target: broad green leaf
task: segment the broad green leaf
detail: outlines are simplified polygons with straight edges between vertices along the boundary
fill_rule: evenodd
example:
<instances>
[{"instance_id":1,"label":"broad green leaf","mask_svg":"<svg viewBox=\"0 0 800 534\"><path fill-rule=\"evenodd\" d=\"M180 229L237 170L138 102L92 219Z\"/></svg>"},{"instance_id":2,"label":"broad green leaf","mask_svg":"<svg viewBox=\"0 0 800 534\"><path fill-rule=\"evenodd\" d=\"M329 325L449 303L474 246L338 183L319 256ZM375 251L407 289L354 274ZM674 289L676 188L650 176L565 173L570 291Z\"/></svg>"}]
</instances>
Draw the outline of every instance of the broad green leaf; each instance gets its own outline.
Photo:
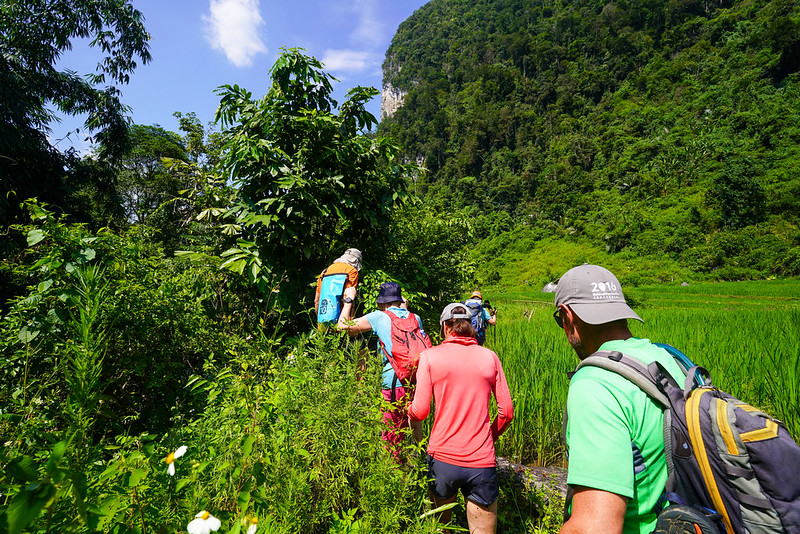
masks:
<instances>
[{"instance_id":1,"label":"broad green leaf","mask_svg":"<svg viewBox=\"0 0 800 534\"><path fill-rule=\"evenodd\" d=\"M44 239L46 235L43 230L39 229L33 229L28 232L27 237L27 242L28 246L32 246L40 242Z\"/></svg>"},{"instance_id":2,"label":"broad green leaf","mask_svg":"<svg viewBox=\"0 0 800 534\"><path fill-rule=\"evenodd\" d=\"M20 340L24 343L29 343L39 335L40 330L36 328L28 328L27 326L23 326L20 330L18 336Z\"/></svg>"},{"instance_id":3,"label":"broad green leaf","mask_svg":"<svg viewBox=\"0 0 800 534\"><path fill-rule=\"evenodd\" d=\"M142 479L146 476L147 472L143 469L134 469L131 474L128 481L128 487L134 487L138 486Z\"/></svg>"},{"instance_id":4,"label":"broad green leaf","mask_svg":"<svg viewBox=\"0 0 800 534\"><path fill-rule=\"evenodd\" d=\"M241 225L235 224L225 224L220 227L225 235L231 236L235 235L241 231Z\"/></svg>"},{"instance_id":5,"label":"broad green leaf","mask_svg":"<svg viewBox=\"0 0 800 534\"><path fill-rule=\"evenodd\" d=\"M245 510L251 499L251 495L249 491L241 491L237 497L237 504L241 510Z\"/></svg>"},{"instance_id":6,"label":"broad green leaf","mask_svg":"<svg viewBox=\"0 0 800 534\"><path fill-rule=\"evenodd\" d=\"M243 272L247 264L247 262L239 257L235 257L228 260L221 265L221 268L225 268L229 270L237 273L241 275Z\"/></svg>"},{"instance_id":7,"label":"broad green leaf","mask_svg":"<svg viewBox=\"0 0 800 534\"><path fill-rule=\"evenodd\" d=\"M37 304L41 302L42 296L43 295L37 294L32 294L22 301L26 304Z\"/></svg>"},{"instance_id":8,"label":"broad green leaf","mask_svg":"<svg viewBox=\"0 0 800 534\"><path fill-rule=\"evenodd\" d=\"M243 438L241 444L242 450L242 454L245 458L251 454L253 445L255 441L255 436L251 435L248 435Z\"/></svg>"},{"instance_id":9,"label":"broad green leaf","mask_svg":"<svg viewBox=\"0 0 800 534\"><path fill-rule=\"evenodd\" d=\"M91 248L87 248L75 254L75 258L77 259L79 263L86 263L90 261L96 257L96 251Z\"/></svg>"},{"instance_id":10,"label":"broad green leaf","mask_svg":"<svg viewBox=\"0 0 800 534\"><path fill-rule=\"evenodd\" d=\"M48 290L53 284L54 283L52 279L48 279L38 284L37 289L40 293L42 293Z\"/></svg>"},{"instance_id":11,"label":"broad green leaf","mask_svg":"<svg viewBox=\"0 0 800 534\"><path fill-rule=\"evenodd\" d=\"M101 502L99 506L95 507L90 507L90 509L102 515L111 515L121 508L123 501L123 497L119 495L114 495L108 497Z\"/></svg>"},{"instance_id":12,"label":"broad green leaf","mask_svg":"<svg viewBox=\"0 0 800 534\"><path fill-rule=\"evenodd\" d=\"M18 534L36 519L47 502L54 493L56 489L50 483L43 486L32 484L16 495L7 510L6 516L8 524L8 534Z\"/></svg>"},{"instance_id":13,"label":"broad green leaf","mask_svg":"<svg viewBox=\"0 0 800 534\"><path fill-rule=\"evenodd\" d=\"M253 262L250 267L250 273L253 280L257 279L261 270L259 265L258 262Z\"/></svg>"},{"instance_id":14,"label":"broad green leaf","mask_svg":"<svg viewBox=\"0 0 800 534\"><path fill-rule=\"evenodd\" d=\"M65 322L69 319L69 315L68 311L60 309L53 309L48 310L48 320L57 325L66 323Z\"/></svg>"},{"instance_id":15,"label":"broad green leaf","mask_svg":"<svg viewBox=\"0 0 800 534\"><path fill-rule=\"evenodd\" d=\"M49 264L52 262L51 258L46 257L38 260L35 264L31 266L30 270L35 270L44 265Z\"/></svg>"},{"instance_id":16,"label":"broad green leaf","mask_svg":"<svg viewBox=\"0 0 800 534\"><path fill-rule=\"evenodd\" d=\"M32 459L29 457L20 457L12 460L5 465L5 473L10 479L20 483L29 483L36 480L38 476L37 471Z\"/></svg>"},{"instance_id":17,"label":"broad green leaf","mask_svg":"<svg viewBox=\"0 0 800 534\"><path fill-rule=\"evenodd\" d=\"M219 257L226 257L230 256L234 254L237 254L242 252L242 250L238 248L230 248L222 253Z\"/></svg>"},{"instance_id":18,"label":"broad green leaf","mask_svg":"<svg viewBox=\"0 0 800 534\"><path fill-rule=\"evenodd\" d=\"M48 474L53 476L66 450L68 443L65 439L55 444L46 464L45 468Z\"/></svg>"}]
</instances>

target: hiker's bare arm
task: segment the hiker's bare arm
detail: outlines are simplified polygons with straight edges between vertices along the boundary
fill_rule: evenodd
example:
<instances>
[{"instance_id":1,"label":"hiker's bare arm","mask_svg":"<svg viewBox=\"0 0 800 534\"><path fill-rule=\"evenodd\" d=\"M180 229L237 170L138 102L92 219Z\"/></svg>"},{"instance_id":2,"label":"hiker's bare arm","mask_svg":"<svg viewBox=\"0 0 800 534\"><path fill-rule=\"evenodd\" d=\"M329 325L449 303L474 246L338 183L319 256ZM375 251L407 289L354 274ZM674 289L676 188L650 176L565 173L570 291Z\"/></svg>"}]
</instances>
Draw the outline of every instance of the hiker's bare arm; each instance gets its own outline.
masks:
<instances>
[{"instance_id":1,"label":"hiker's bare arm","mask_svg":"<svg viewBox=\"0 0 800 534\"><path fill-rule=\"evenodd\" d=\"M351 319L354 302L344 302L342 308L337 327L341 330L347 331L349 335L354 336L364 332L372 331L372 326L365 316L355 319ZM356 289L352 287L344 289L343 297L355 300L356 294Z\"/></svg>"},{"instance_id":2,"label":"hiker's bare arm","mask_svg":"<svg viewBox=\"0 0 800 534\"><path fill-rule=\"evenodd\" d=\"M320 277L318 277L315 295L314 302L314 307L315 311L319 309L320 289L321 282L323 277L321 274Z\"/></svg>"},{"instance_id":3,"label":"hiker's bare arm","mask_svg":"<svg viewBox=\"0 0 800 534\"><path fill-rule=\"evenodd\" d=\"M357 296L357 291L355 287L354 286L350 286L350 287L345 288L343 292L343 298L349 298L354 300Z\"/></svg>"},{"instance_id":4,"label":"hiker's bare arm","mask_svg":"<svg viewBox=\"0 0 800 534\"><path fill-rule=\"evenodd\" d=\"M627 499L617 494L609 492L581 486L575 486L574 491L571 518L561 527L560 534L621 534L623 526Z\"/></svg>"},{"instance_id":5,"label":"hiker's bare arm","mask_svg":"<svg viewBox=\"0 0 800 534\"><path fill-rule=\"evenodd\" d=\"M487 322L490 325L495 325L496 323L496 315L491 315Z\"/></svg>"},{"instance_id":6,"label":"hiker's bare arm","mask_svg":"<svg viewBox=\"0 0 800 534\"><path fill-rule=\"evenodd\" d=\"M372 326L366 318L367 317L362 317L354 319L350 319L343 314L347 311L347 307L351 306L350 304L346 304L338 323L337 328L341 330L347 331L350 336L355 336L364 332L368 332L372 330Z\"/></svg>"}]
</instances>

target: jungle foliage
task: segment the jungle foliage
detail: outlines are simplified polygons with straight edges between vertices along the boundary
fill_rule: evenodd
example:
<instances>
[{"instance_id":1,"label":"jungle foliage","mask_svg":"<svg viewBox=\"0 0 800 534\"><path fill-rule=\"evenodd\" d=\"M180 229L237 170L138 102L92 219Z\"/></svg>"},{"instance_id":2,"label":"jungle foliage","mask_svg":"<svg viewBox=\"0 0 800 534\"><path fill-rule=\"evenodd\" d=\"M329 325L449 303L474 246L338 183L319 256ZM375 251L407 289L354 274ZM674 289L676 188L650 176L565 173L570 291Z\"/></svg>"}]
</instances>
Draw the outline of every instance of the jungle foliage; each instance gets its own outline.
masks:
<instances>
[{"instance_id":1,"label":"jungle foliage","mask_svg":"<svg viewBox=\"0 0 800 534\"><path fill-rule=\"evenodd\" d=\"M376 93L373 89L354 88L341 105L331 98L333 80L316 60L293 48L283 53L272 70L270 88L263 100L253 101L248 90L233 86L220 88L219 131L202 127L194 114L177 114L182 133L169 132L158 126L133 125L125 131L129 149L105 161L100 152L84 157L87 164L104 162L114 179L106 182L123 217L106 226L84 222L87 212L30 199L20 203L12 224L3 226L0 343L0 532L176 532L204 509L221 520L225 531L312 532L420 532L435 529L436 517L426 513L422 455L410 444L402 470L380 441L380 359L371 357L362 369L363 347L343 334L316 332L310 308L317 273L348 246L365 251L360 307L372 305L379 283L394 279L404 286L413 308L430 319L443 300L455 299L470 272L463 249L471 237L470 225L460 217L444 219L423 209L405 189L405 175L418 169L395 161L398 148L390 140L367 134L375 120L362 105ZM519 496L534 511L536 495Z\"/></svg>"},{"instance_id":2,"label":"jungle foliage","mask_svg":"<svg viewBox=\"0 0 800 534\"><path fill-rule=\"evenodd\" d=\"M405 157L422 163L429 171L415 184L428 203L450 210L463 210L473 219L480 238L486 241L475 256L491 263L506 231L517 226L531 250L543 238L573 241L596 250L673 263L673 273L689 272L689 278L742 279L798 274L800 179L795 171L800 161L800 5L786 0L724 1L680 0L529 2L520 0L430 1L400 26L384 62L384 82L406 93L400 110L380 124L379 131L399 140ZM487 283L496 270L498 265L489 265L481 274Z\"/></svg>"},{"instance_id":3,"label":"jungle foliage","mask_svg":"<svg viewBox=\"0 0 800 534\"><path fill-rule=\"evenodd\" d=\"M440 308L477 283L543 284L583 259L608 265L631 285L683 275L718 279L800 274L798 113L798 7L784 0L713 4L694 0L578 4L433 0L402 25L387 58L387 81L408 92L403 109L379 127L363 105L378 92L357 86L339 103L332 98L333 77L300 49L285 49L272 69L266 95L257 101L245 87L223 86L216 125L206 128L193 113L176 113L181 132L127 123L117 87L150 58L142 19L129 0L27 0L0 4L0 431L0 532L176 532L204 509L221 519L223 531L312 532L429 532L437 528L424 489L424 455L411 444L400 467L380 442L379 358L358 366L364 347L339 335L317 333L310 310L316 275L348 246L364 251L359 311L371 311L380 282L398 280L429 331L435 331ZM559 498L503 487L500 525L507 532L557 531ZM47 138L52 106L67 114L86 113L99 144L94 154L61 153ZM90 38L107 56L88 78L53 67L75 38ZM521 458L550 458L552 440L521 443Z\"/></svg>"},{"instance_id":4,"label":"jungle foliage","mask_svg":"<svg viewBox=\"0 0 800 534\"><path fill-rule=\"evenodd\" d=\"M128 147L126 108L120 100L120 86L127 84L138 64L150 62L149 36L144 27L141 13L126 2L115 0L22 0L0 3L0 143L0 225L24 221L25 213L18 206L26 199L36 197L86 222L104 222L120 216L109 165ZM46 138L53 121L57 120L54 109L66 115L86 114L85 129L92 133L99 147L97 160L85 161L73 151L61 152ZM83 76L69 70L56 70L60 56L72 47L72 42L84 38L102 54L96 71Z\"/></svg>"}]
</instances>

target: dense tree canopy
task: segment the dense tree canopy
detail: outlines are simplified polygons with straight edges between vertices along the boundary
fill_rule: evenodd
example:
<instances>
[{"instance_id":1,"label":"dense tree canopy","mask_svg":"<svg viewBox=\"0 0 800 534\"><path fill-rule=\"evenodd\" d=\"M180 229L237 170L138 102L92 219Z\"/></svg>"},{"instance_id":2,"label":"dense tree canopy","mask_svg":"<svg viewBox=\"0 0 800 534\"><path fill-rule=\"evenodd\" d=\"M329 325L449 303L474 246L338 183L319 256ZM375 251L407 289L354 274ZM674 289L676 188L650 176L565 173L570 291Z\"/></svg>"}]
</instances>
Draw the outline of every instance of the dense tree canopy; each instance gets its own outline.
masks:
<instances>
[{"instance_id":1,"label":"dense tree canopy","mask_svg":"<svg viewBox=\"0 0 800 534\"><path fill-rule=\"evenodd\" d=\"M372 88L356 87L348 92L346 101L339 105L332 97L331 76L323 71L319 61L294 48L282 54L271 70L272 83L264 99L255 102L248 91L235 85L220 88L221 102L216 116L225 129L221 175L231 179L238 192L227 213L228 230L239 242L226 252L230 268L250 274L254 281L271 280L270 284L283 283L280 297L295 303L301 298L306 286L336 254L349 247L357 247L372 254L380 253L380 244L385 242L390 213L395 203L404 196L404 175L406 167L393 161L398 148L387 139L367 137L366 133L377 122L363 105L378 93Z\"/></svg>"},{"instance_id":2,"label":"dense tree canopy","mask_svg":"<svg viewBox=\"0 0 800 534\"><path fill-rule=\"evenodd\" d=\"M136 223L145 223L148 217L154 214L162 203L176 196L180 187L175 183L175 178L163 164L162 158L169 158L187 161L188 155L180 136L157 126L134 125L131 129L131 149L124 157L121 163L122 167L119 177L119 189L126 217L130 221Z\"/></svg>"},{"instance_id":3,"label":"dense tree canopy","mask_svg":"<svg viewBox=\"0 0 800 534\"><path fill-rule=\"evenodd\" d=\"M533 3L520 0L430 1L400 26L384 62L385 82L407 93L402 107L378 129L399 139L407 159L422 161L428 172L418 185L430 203L452 209L464 208L474 216L482 236L490 238L501 211L544 236L582 236L600 249L630 252L639 256L666 255L692 271L729 278L798 273L780 258L800 245L797 166L800 162L800 5L786 0L761 0L754 2L629 2ZM747 249L727 248L736 259L719 262L706 252L717 234L737 235L747 229L749 239L735 239L763 252L757 267L744 259Z\"/></svg>"},{"instance_id":4,"label":"dense tree canopy","mask_svg":"<svg viewBox=\"0 0 800 534\"><path fill-rule=\"evenodd\" d=\"M36 196L66 211L74 212L75 191L89 186L102 189L107 187L108 176L84 167L74 153L61 154L48 140L49 125L56 119L55 111L69 115L86 114L85 128L94 134L102 157L116 157L125 149L128 128L117 85L127 83L138 62L147 63L150 59L148 43L149 36L143 25L141 14L126 0L20 0L0 4L0 215L0 223L7 224L20 216L18 206L23 199ZM71 49L74 39L90 39L102 53L97 72L82 76L70 70L57 71L56 64L62 54Z\"/></svg>"}]
</instances>

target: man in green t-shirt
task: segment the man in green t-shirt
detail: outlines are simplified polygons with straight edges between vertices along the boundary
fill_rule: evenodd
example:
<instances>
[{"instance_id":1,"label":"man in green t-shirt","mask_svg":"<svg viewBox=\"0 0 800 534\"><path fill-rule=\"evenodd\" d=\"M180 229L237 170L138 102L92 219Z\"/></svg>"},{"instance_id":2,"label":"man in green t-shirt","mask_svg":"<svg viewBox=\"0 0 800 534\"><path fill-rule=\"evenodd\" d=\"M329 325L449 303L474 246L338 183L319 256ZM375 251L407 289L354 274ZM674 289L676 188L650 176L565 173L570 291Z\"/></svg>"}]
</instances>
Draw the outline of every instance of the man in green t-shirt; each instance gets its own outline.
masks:
<instances>
[{"instance_id":1,"label":"man in green t-shirt","mask_svg":"<svg viewBox=\"0 0 800 534\"><path fill-rule=\"evenodd\" d=\"M567 482L573 493L570 518L562 526L561 533L626 533L649 534L655 526L656 516L653 509L665 486L667 474L663 435L663 411L635 385L616 373L592 366L576 371L570 382L567 404L567 424L565 429L569 462ZM628 326L627 319L643 320L627 305L618 279L609 271L599 266L584 264L568 271L559 280L555 295L555 320L564 331L569 342L581 360L600 350L618 351L642 361L646 365L658 360L675 378L683 376L682 371L669 353L645 339L633 338Z\"/></svg>"}]
</instances>

